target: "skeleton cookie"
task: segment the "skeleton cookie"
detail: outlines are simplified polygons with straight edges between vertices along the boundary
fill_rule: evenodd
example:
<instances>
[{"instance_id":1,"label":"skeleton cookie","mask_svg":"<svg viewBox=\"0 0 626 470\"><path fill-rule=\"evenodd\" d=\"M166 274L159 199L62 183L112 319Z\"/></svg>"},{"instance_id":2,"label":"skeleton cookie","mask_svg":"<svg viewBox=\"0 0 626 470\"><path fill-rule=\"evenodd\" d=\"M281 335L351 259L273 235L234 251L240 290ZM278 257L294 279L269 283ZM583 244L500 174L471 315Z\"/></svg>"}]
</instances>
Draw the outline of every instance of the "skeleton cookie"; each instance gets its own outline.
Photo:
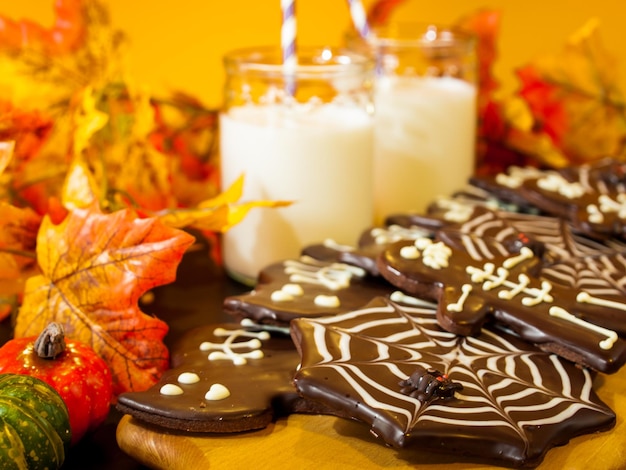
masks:
<instances>
[{"instance_id":1,"label":"skeleton cookie","mask_svg":"<svg viewBox=\"0 0 626 470\"><path fill-rule=\"evenodd\" d=\"M232 324L215 324L197 328L186 333L172 350L172 366L151 389L141 392L128 392L120 395L117 405L119 410L141 420L167 428L195 432L238 432L264 428L276 417L294 412L334 414L333 411L299 397L292 383L292 379L299 362L299 356L289 336Z\"/></svg>"},{"instance_id":2,"label":"skeleton cookie","mask_svg":"<svg viewBox=\"0 0 626 470\"><path fill-rule=\"evenodd\" d=\"M453 205L429 215L405 215L403 222L416 226L432 227L438 225L440 230L470 234L479 237L489 237L499 241L511 250L518 250L521 245L531 246L537 256L541 256L545 262L550 263L561 260L611 254L626 251L626 244L615 239L602 241L595 240L576 232L568 221L554 217L494 210L484 207L460 208Z\"/></svg>"},{"instance_id":3,"label":"skeleton cookie","mask_svg":"<svg viewBox=\"0 0 626 470\"><path fill-rule=\"evenodd\" d=\"M607 373L616 372L626 361L626 344L615 331L603 326L604 321L617 315L626 316L626 302L608 303L580 289L553 282L541 277L541 261L528 246L523 246L516 252L511 252L505 245L494 239L441 231L436 240L423 239L412 242L398 242L387 249L379 259L379 269L383 277L401 290L419 297L438 301L437 317L440 325L447 331L466 336L476 334L487 320L494 320L516 332L519 336L547 351L552 352L577 363Z\"/></svg>"},{"instance_id":4,"label":"skeleton cookie","mask_svg":"<svg viewBox=\"0 0 626 470\"><path fill-rule=\"evenodd\" d=\"M287 260L268 266L260 272L257 284L252 291L239 295L227 297L224 301L224 311L238 319L247 318L257 323L287 326L293 318L332 315L355 309L366 303L376 295L388 296L396 290L384 280L370 275L363 268L345 263L316 260L309 256L303 256L298 259Z\"/></svg>"},{"instance_id":5,"label":"skeleton cookie","mask_svg":"<svg viewBox=\"0 0 626 470\"><path fill-rule=\"evenodd\" d=\"M496 180L501 187L508 188L531 205L548 214L569 220L577 230L595 237L605 237L616 236L622 238L626 236L626 164L610 159L606 159L590 164L573 167L558 171L541 171L534 169L522 178L517 179L507 174L497 175Z\"/></svg>"}]
</instances>

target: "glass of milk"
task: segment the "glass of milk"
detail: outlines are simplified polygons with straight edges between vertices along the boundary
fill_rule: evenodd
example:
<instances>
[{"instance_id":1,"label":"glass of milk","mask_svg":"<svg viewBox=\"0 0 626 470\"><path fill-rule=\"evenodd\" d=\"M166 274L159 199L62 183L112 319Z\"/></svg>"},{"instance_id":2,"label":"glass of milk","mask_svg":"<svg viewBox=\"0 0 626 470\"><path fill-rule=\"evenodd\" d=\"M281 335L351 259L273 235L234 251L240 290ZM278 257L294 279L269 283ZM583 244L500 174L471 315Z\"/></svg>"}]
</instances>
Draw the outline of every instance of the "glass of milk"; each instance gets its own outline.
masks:
<instances>
[{"instance_id":1,"label":"glass of milk","mask_svg":"<svg viewBox=\"0 0 626 470\"><path fill-rule=\"evenodd\" d=\"M476 112L476 59L474 39L450 28L434 25L407 23L392 23L374 30L368 45L376 61L376 73L374 102L375 109L374 194L376 223L381 223L392 213L421 212L439 196L448 196L466 185L475 168Z\"/></svg>"},{"instance_id":2,"label":"glass of milk","mask_svg":"<svg viewBox=\"0 0 626 470\"><path fill-rule=\"evenodd\" d=\"M223 57L226 75L224 108L220 117L221 182L226 188L243 173L245 179L242 201L265 200L293 201L290 206L277 208L256 208L247 214L244 220L223 235L222 252L225 267L230 276L248 285L255 284L260 270L272 263L299 256L301 249L308 244L319 243L329 238L340 244L354 245L363 230L373 223L373 114L372 97L373 61L370 56L331 48L298 48L298 65L290 71L283 67L280 48L255 48L234 51Z\"/></svg>"}]
</instances>

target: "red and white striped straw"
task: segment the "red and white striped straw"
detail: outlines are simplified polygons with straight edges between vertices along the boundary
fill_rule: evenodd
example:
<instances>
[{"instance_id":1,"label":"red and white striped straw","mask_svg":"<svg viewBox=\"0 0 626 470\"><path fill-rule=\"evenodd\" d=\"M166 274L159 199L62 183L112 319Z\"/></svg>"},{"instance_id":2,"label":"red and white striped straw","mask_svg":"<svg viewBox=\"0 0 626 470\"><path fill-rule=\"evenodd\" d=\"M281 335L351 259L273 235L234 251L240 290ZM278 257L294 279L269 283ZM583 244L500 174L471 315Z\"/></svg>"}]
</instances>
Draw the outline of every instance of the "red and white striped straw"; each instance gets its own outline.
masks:
<instances>
[{"instance_id":1,"label":"red and white striped straw","mask_svg":"<svg viewBox=\"0 0 626 470\"><path fill-rule=\"evenodd\" d=\"M295 0L281 0L282 17L281 38L281 42L283 65L287 77L295 72L297 63L296 40L296 27ZM293 79L287 78L287 87L289 93L293 95L294 89Z\"/></svg>"},{"instance_id":2,"label":"red and white striped straw","mask_svg":"<svg viewBox=\"0 0 626 470\"><path fill-rule=\"evenodd\" d=\"M348 0L349 7L352 20L355 27L361 37L365 39L369 38L370 32L370 28L368 23L367 16L365 9L361 0Z\"/></svg>"}]
</instances>

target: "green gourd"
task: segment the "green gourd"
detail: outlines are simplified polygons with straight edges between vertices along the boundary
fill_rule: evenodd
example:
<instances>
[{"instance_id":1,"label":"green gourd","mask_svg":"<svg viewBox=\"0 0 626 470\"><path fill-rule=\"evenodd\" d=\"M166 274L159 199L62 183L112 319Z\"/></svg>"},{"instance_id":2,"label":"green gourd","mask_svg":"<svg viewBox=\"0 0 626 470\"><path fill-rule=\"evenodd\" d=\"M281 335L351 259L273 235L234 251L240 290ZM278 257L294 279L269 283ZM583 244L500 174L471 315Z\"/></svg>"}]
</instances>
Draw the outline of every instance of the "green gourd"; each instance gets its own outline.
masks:
<instances>
[{"instance_id":1,"label":"green gourd","mask_svg":"<svg viewBox=\"0 0 626 470\"><path fill-rule=\"evenodd\" d=\"M5 469L33 470L44 469L54 470L60 468L65 459L65 453L69 446L71 438L68 409L60 396L51 386L41 380L31 376L16 374L0 374L0 468Z\"/></svg>"}]
</instances>

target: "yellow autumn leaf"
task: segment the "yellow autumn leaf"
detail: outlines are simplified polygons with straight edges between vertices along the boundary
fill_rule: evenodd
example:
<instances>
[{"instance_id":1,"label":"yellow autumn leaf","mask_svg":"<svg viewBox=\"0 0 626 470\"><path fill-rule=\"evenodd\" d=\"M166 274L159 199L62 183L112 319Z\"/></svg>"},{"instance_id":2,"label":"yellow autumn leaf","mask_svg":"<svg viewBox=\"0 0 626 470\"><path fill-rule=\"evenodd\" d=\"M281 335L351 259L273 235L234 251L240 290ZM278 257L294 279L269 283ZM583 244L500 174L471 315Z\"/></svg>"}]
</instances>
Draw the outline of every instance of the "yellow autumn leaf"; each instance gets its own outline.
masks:
<instances>
[{"instance_id":1,"label":"yellow autumn leaf","mask_svg":"<svg viewBox=\"0 0 626 470\"><path fill-rule=\"evenodd\" d=\"M88 86L78 94L79 104L74 113L74 123L75 127L73 151L74 149L74 155L80 155L89 145L91 138L94 134L105 126L108 121L108 114L98 110L96 106L96 99L93 88Z\"/></svg>"},{"instance_id":2,"label":"yellow autumn leaf","mask_svg":"<svg viewBox=\"0 0 626 470\"><path fill-rule=\"evenodd\" d=\"M92 207L94 203L98 201L98 186L92 174L87 167L82 159L75 157L68 170L67 175L62 188L61 200L64 207L69 210L80 208Z\"/></svg>"},{"instance_id":3,"label":"yellow autumn leaf","mask_svg":"<svg viewBox=\"0 0 626 470\"><path fill-rule=\"evenodd\" d=\"M200 203L197 208L168 210L159 212L157 215L163 223L171 227L178 228L187 227L205 231L215 231L224 232L243 220L249 211L255 208L273 208L287 206L292 203L288 201L253 201L238 203L243 193L244 176L242 175L228 188L215 197Z\"/></svg>"},{"instance_id":4,"label":"yellow autumn leaf","mask_svg":"<svg viewBox=\"0 0 626 470\"><path fill-rule=\"evenodd\" d=\"M12 158L15 145L15 141L5 141L0 143L0 174L2 174Z\"/></svg>"}]
</instances>

